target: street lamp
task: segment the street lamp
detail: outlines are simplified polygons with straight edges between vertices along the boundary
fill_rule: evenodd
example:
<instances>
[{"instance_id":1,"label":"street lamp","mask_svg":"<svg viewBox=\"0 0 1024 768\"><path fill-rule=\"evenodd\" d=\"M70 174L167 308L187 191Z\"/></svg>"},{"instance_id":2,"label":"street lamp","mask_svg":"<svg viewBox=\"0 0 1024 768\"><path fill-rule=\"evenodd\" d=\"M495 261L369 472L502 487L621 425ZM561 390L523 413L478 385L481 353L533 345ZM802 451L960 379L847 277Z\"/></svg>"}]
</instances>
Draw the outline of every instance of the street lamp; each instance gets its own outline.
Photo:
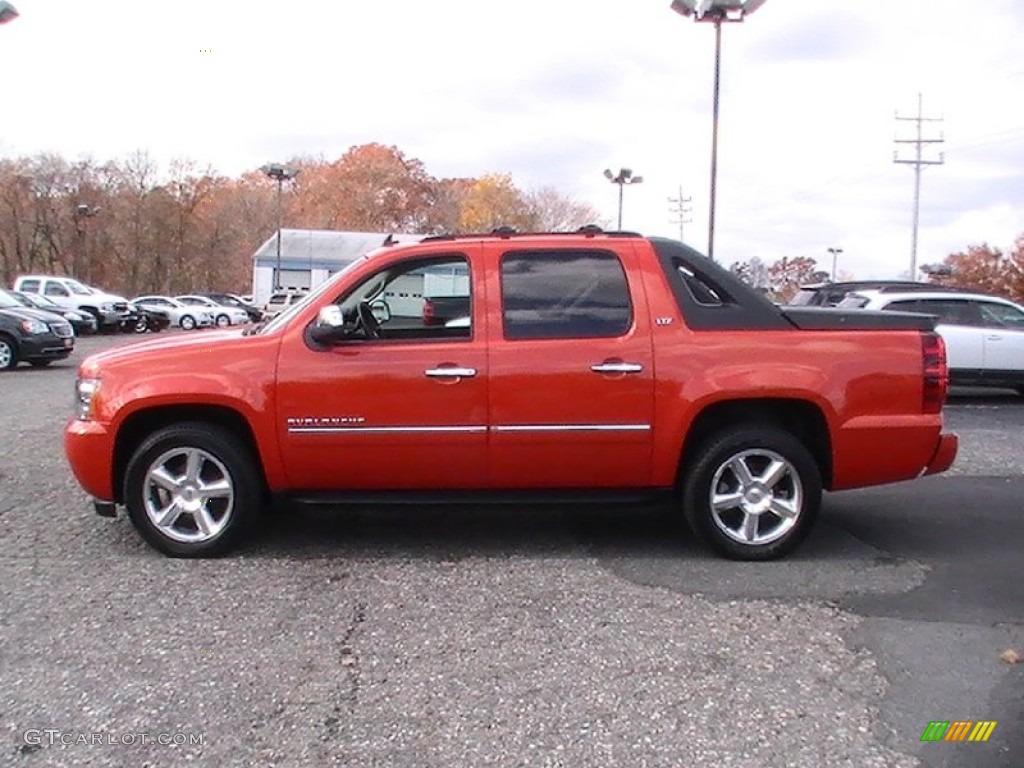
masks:
<instances>
[{"instance_id":1,"label":"street lamp","mask_svg":"<svg viewBox=\"0 0 1024 768\"><path fill-rule=\"evenodd\" d=\"M708 257L714 261L714 236L716 205L717 160L719 107L721 40L721 27L723 22L742 22L746 16L757 10L767 0L673 0L670 7L675 11L685 16L693 16L696 22L712 22L715 26L715 60L713 94L713 126L710 183Z\"/></svg>"},{"instance_id":2,"label":"street lamp","mask_svg":"<svg viewBox=\"0 0 1024 768\"><path fill-rule=\"evenodd\" d=\"M619 189L618 198L618 230L622 231L623 197L623 187L626 185L643 183L643 176L634 176L632 170L628 168L621 168L618 174L614 174L610 169L605 169L604 176L612 183L618 185Z\"/></svg>"},{"instance_id":3,"label":"street lamp","mask_svg":"<svg viewBox=\"0 0 1024 768\"><path fill-rule=\"evenodd\" d=\"M96 216L101 212L102 208L80 203L76 205L73 215L75 223L78 240L78 258L85 273L84 275L80 274L76 268L75 272L79 278L91 282L93 278L92 272L88 263L86 256L86 229L85 220Z\"/></svg>"},{"instance_id":4,"label":"street lamp","mask_svg":"<svg viewBox=\"0 0 1024 768\"><path fill-rule=\"evenodd\" d=\"M278 163L267 163L259 169L269 177L277 181L277 217L278 221L276 243L276 266L273 284L274 291L280 289L281 257L282 204L282 187L284 182L295 178L300 171Z\"/></svg>"},{"instance_id":5,"label":"street lamp","mask_svg":"<svg viewBox=\"0 0 1024 768\"><path fill-rule=\"evenodd\" d=\"M831 281L836 283L837 271L837 259L838 255L843 253L843 248L830 247L826 249L832 256L832 260Z\"/></svg>"},{"instance_id":6,"label":"street lamp","mask_svg":"<svg viewBox=\"0 0 1024 768\"><path fill-rule=\"evenodd\" d=\"M19 14L12 4L6 0L0 0L0 24L6 23L11 21L19 15Z\"/></svg>"}]
</instances>

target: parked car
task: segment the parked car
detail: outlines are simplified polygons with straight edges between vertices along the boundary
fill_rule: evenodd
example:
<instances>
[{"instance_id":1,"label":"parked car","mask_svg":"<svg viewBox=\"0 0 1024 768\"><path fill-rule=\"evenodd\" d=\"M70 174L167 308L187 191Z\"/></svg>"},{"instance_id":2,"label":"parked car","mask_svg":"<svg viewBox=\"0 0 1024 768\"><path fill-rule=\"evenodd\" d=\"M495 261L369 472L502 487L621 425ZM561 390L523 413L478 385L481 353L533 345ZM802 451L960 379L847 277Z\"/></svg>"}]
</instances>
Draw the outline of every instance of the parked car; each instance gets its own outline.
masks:
<instances>
[{"instance_id":1,"label":"parked car","mask_svg":"<svg viewBox=\"0 0 1024 768\"><path fill-rule=\"evenodd\" d=\"M309 292L305 290L281 290L273 293L265 305L263 311L265 320L272 319L289 307L300 302L308 296Z\"/></svg>"},{"instance_id":2,"label":"parked car","mask_svg":"<svg viewBox=\"0 0 1024 768\"><path fill-rule=\"evenodd\" d=\"M5 293L0 293L0 370L11 370L22 360L36 367L46 366L56 360L67 358L74 349L74 333L71 324L55 313L28 308Z\"/></svg>"},{"instance_id":3,"label":"parked car","mask_svg":"<svg viewBox=\"0 0 1024 768\"><path fill-rule=\"evenodd\" d=\"M889 290L865 290L849 294L838 307L910 312L936 316L936 331L945 340L951 383L959 385L1012 388L1024 395L1024 307L1004 298L961 291L951 291L931 286L931 290L916 290L909 292L897 292Z\"/></svg>"},{"instance_id":4,"label":"parked car","mask_svg":"<svg viewBox=\"0 0 1024 768\"><path fill-rule=\"evenodd\" d=\"M122 316L120 327L121 332L142 334L148 332L159 332L169 327L171 323L168 313L157 309L144 307L129 302L129 311Z\"/></svg>"},{"instance_id":5,"label":"parked car","mask_svg":"<svg viewBox=\"0 0 1024 768\"><path fill-rule=\"evenodd\" d=\"M247 324L250 320L248 312L244 308L226 306L204 296L198 295L182 295L174 297L185 305L198 307L207 309L214 316L215 324L221 328L239 324Z\"/></svg>"},{"instance_id":6,"label":"parked car","mask_svg":"<svg viewBox=\"0 0 1024 768\"><path fill-rule=\"evenodd\" d=\"M881 292L912 292L936 290L936 285L926 283L894 280L867 280L863 281L829 282L803 285L789 301L787 306L836 306L851 293L866 290L877 290Z\"/></svg>"},{"instance_id":7,"label":"parked car","mask_svg":"<svg viewBox=\"0 0 1024 768\"><path fill-rule=\"evenodd\" d=\"M94 333L99 329L95 317L87 312L69 309L62 307L43 295L3 290L6 294L24 306L58 314L70 323L77 336L83 333Z\"/></svg>"},{"instance_id":8,"label":"parked car","mask_svg":"<svg viewBox=\"0 0 1024 768\"><path fill-rule=\"evenodd\" d=\"M107 293L68 277L39 275L25 275L17 278L13 286L14 290L25 293L42 295L65 308L85 311L95 316L99 330L115 330L119 328L123 314L128 310L125 297Z\"/></svg>"},{"instance_id":9,"label":"parked car","mask_svg":"<svg viewBox=\"0 0 1024 768\"><path fill-rule=\"evenodd\" d=\"M180 328L184 330L193 330L200 327L209 327L215 324L214 316L207 308L187 305L169 296L152 295L133 298L132 303L144 309L150 309L162 312L168 316L171 326Z\"/></svg>"},{"instance_id":10,"label":"parked car","mask_svg":"<svg viewBox=\"0 0 1024 768\"><path fill-rule=\"evenodd\" d=\"M215 302L222 305L244 309L248 314L250 322L258 322L263 319L264 314L262 310L255 306L252 301L252 297L244 297L229 293L211 292L196 294L211 299Z\"/></svg>"},{"instance_id":11,"label":"parked car","mask_svg":"<svg viewBox=\"0 0 1024 768\"><path fill-rule=\"evenodd\" d=\"M267 499L291 496L309 503L378 499L421 501L461 498L590 500L672 499L698 537L724 556L752 561L779 557L793 550L812 528L824 489L835 491L901 481L946 470L955 459L958 438L942 429L947 379L943 344L931 318L920 315L817 308L779 308L719 265L674 240L590 231L560 235L444 236L380 248L351 263L279 317L239 334L223 334L214 356L204 338L179 337L93 354L81 364L64 444L71 468L102 516L114 516L120 503L145 541L166 554L191 557L221 554L239 541ZM417 308L390 315L383 298L398 285L413 289L427 265L468 275L471 314L464 326L409 324Z\"/></svg>"}]
</instances>

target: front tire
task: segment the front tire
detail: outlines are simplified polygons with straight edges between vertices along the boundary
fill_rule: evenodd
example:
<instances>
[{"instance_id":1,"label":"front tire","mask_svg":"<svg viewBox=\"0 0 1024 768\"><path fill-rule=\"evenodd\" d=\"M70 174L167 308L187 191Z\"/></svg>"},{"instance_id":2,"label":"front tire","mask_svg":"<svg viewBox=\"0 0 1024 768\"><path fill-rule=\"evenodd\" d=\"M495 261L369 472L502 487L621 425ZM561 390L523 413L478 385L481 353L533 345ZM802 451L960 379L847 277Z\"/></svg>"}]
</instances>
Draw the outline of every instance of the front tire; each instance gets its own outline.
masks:
<instances>
[{"instance_id":1,"label":"front tire","mask_svg":"<svg viewBox=\"0 0 1024 768\"><path fill-rule=\"evenodd\" d=\"M814 459L804 445L790 433L773 427L750 425L719 433L700 445L685 469L682 494L684 515L695 534L717 552L732 559L760 561L778 558L792 551L809 533L820 507L822 489L820 472Z\"/></svg>"},{"instance_id":2,"label":"front tire","mask_svg":"<svg viewBox=\"0 0 1024 768\"><path fill-rule=\"evenodd\" d=\"M217 316L216 321L216 325L220 328L226 328L230 326L231 322L230 318L226 315L221 315Z\"/></svg>"},{"instance_id":3,"label":"front tire","mask_svg":"<svg viewBox=\"0 0 1024 768\"><path fill-rule=\"evenodd\" d=\"M4 335L0 335L0 371L11 370L15 368L18 362L19 356L17 345L12 339Z\"/></svg>"},{"instance_id":4,"label":"front tire","mask_svg":"<svg viewBox=\"0 0 1024 768\"><path fill-rule=\"evenodd\" d=\"M208 557L223 554L235 545L257 515L261 504L261 484L252 455L238 438L224 429L201 422L187 422L158 430L141 443L134 453L127 469L124 496L129 518L146 541L159 551L174 557Z\"/></svg>"}]
</instances>

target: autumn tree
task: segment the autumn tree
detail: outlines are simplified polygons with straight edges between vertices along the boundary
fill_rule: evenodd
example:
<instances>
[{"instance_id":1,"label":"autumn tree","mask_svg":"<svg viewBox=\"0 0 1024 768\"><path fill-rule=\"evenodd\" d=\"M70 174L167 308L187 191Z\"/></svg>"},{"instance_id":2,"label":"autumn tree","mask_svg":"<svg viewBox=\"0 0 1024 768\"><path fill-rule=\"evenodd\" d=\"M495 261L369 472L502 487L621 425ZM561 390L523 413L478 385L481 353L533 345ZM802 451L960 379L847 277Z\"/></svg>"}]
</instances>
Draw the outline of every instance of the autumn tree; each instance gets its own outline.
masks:
<instances>
[{"instance_id":1,"label":"autumn tree","mask_svg":"<svg viewBox=\"0 0 1024 768\"><path fill-rule=\"evenodd\" d=\"M1024 301L1024 234L1017 238L1011 251L1005 255L1000 249L986 245L970 246L966 250L947 256L943 263L944 270L930 270L929 281L940 285L1007 297L1019 301Z\"/></svg>"},{"instance_id":2,"label":"autumn tree","mask_svg":"<svg viewBox=\"0 0 1024 768\"><path fill-rule=\"evenodd\" d=\"M788 302L796 293L801 285L815 281L818 276L817 263L812 257L784 257L771 264L768 270L773 290L776 298L783 302Z\"/></svg>"}]
</instances>

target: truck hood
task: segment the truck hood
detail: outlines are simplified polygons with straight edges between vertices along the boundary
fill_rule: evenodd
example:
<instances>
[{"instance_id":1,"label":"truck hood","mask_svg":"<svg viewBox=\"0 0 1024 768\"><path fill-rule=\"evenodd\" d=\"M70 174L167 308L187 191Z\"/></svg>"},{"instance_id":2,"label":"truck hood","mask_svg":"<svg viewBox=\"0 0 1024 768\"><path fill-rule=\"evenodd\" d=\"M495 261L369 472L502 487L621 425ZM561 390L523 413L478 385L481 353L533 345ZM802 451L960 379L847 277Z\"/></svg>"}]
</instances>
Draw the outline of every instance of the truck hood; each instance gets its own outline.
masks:
<instances>
[{"instance_id":1,"label":"truck hood","mask_svg":"<svg viewBox=\"0 0 1024 768\"><path fill-rule=\"evenodd\" d=\"M60 312L36 309L25 307L6 307L2 309L5 313L27 319L37 320L49 324L57 322L62 323L67 322Z\"/></svg>"},{"instance_id":2,"label":"truck hood","mask_svg":"<svg viewBox=\"0 0 1024 768\"><path fill-rule=\"evenodd\" d=\"M194 352L209 354L212 346L225 345L233 346L240 342L244 343L241 330L229 330L225 331L203 331L177 334L140 342L131 342L92 354L81 363L80 369L85 376L90 376L107 367L130 361L132 365L139 365L146 359L164 359Z\"/></svg>"}]
</instances>

